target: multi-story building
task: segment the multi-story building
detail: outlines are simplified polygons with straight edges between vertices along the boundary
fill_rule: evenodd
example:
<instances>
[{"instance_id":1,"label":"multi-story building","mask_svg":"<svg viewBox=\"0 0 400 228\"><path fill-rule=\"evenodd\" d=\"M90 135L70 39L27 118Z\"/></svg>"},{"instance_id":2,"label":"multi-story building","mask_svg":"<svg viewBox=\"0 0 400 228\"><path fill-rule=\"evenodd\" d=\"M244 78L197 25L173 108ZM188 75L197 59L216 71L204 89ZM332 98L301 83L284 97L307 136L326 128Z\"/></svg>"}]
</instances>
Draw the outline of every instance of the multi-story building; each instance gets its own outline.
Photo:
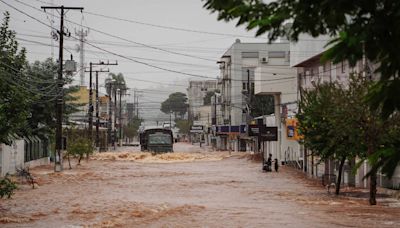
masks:
<instances>
[{"instance_id":1,"label":"multi-story building","mask_svg":"<svg viewBox=\"0 0 400 228\"><path fill-rule=\"evenodd\" d=\"M187 89L188 93L189 113L189 118L192 120L194 125L199 125L203 126L204 134L200 134L198 133L193 135L192 139L195 141L201 141L205 140L207 142L209 141L206 133L211 125L212 119L211 107L211 103L207 104L204 103L204 99L208 92L218 92L217 85L217 80L194 80L189 82L189 86Z\"/></svg>"},{"instance_id":2,"label":"multi-story building","mask_svg":"<svg viewBox=\"0 0 400 228\"><path fill-rule=\"evenodd\" d=\"M347 87L349 80L349 76L353 73L361 74L374 80L378 78L378 75L373 75L376 65L370 63L366 60L358 61L356 65L352 67L345 61L334 64L332 61L321 62L321 58L326 48L326 44L329 38L325 36L316 38L312 38L303 34L296 44L291 44L291 59L296 60L290 63L297 71L299 86L305 90L313 89L315 84L326 82L337 82ZM321 164L319 157L314 156L310 151L303 149L304 156L305 160L303 169L311 176L320 177L325 174L337 174L338 170L336 164L332 161L327 161ZM344 175L343 182L346 184L361 187L368 187L368 180L363 178L369 170L369 166L366 161L357 171L357 174L353 174L352 167L356 161L355 160L346 162L344 169ZM388 180L385 176L378 174L378 185L383 186L398 186L400 183L400 168L398 167L392 179Z\"/></svg>"},{"instance_id":3,"label":"multi-story building","mask_svg":"<svg viewBox=\"0 0 400 228\"><path fill-rule=\"evenodd\" d=\"M220 65L221 75L219 79L219 83L221 88L221 117L223 121L222 125L234 126L236 132L229 130L229 139L224 143L228 144L228 148L235 150L243 150L246 143L244 137L240 137L240 133L249 122L251 118L248 111L249 99L249 94L253 92L259 95L277 95L277 98L281 98L278 94L285 93L284 99L293 102L294 100L286 95L287 91L293 92L295 96L297 92L292 90L293 84L296 80L294 71L289 68L289 43L242 43L237 40L224 54L218 62ZM290 83L283 83L281 87L274 90L280 80ZM276 81L268 85L268 81ZM286 86L292 86L287 89ZM238 134L235 137L234 133Z\"/></svg>"},{"instance_id":4,"label":"multi-story building","mask_svg":"<svg viewBox=\"0 0 400 228\"><path fill-rule=\"evenodd\" d=\"M277 127L278 140L269 142L263 141L261 145L265 148L264 152L270 154L279 161L290 161L300 163L303 157L300 151L300 144L293 138L288 129L290 126L286 123L294 117L297 111L297 104L298 92L296 74L296 69L290 67L290 43L272 43L259 61L260 63L255 70L255 81L254 94L258 96L263 95L270 95L274 97L274 114L268 117L262 117L267 126Z\"/></svg>"}]
</instances>

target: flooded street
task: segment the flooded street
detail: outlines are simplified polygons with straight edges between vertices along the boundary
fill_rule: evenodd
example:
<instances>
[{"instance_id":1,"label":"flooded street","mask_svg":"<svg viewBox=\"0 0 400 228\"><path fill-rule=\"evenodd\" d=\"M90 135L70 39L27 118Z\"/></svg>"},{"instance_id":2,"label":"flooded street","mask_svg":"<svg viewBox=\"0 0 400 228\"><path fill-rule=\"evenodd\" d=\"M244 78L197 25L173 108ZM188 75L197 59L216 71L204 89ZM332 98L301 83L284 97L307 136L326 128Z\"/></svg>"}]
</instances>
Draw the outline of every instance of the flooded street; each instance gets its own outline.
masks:
<instances>
[{"instance_id":1,"label":"flooded street","mask_svg":"<svg viewBox=\"0 0 400 228\"><path fill-rule=\"evenodd\" d=\"M336 197L327 193L325 189L306 179L299 172L286 167L281 167L280 172L262 173L260 164L248 160L243 153L209 152L189 144L177 144L175 148L176 153L153 156L130 148L128 152L106 153L97 155L87 163L83 161L81 167L74 164L72 170L67 169L61 173L54 173L52 167L41 167L33 169L32 173L38 179L39 187L33 190L26 186L17 191L11 200L1 200L0 223L2 227L398 227L400 223L400 209L397 201L390 198L379 198L378 206L370 206L363 194L353 194L348 190L348 196Z\"/></svg>"}]
</instances>

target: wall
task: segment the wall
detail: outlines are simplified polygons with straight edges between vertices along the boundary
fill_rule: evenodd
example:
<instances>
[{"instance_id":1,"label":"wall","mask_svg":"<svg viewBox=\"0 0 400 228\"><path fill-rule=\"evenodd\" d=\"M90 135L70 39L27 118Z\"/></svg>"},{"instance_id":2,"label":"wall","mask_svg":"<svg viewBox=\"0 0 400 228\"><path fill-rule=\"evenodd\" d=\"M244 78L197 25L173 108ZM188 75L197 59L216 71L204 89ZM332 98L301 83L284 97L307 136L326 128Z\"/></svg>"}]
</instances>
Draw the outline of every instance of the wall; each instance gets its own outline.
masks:
<instances>
[{"instance_id":1,"label":"wall","mask_svg":"<svg viewBox=\"0 0 400 228\"><path fill-rule=\"evenodd\" d=\"M0 144L0 163L1 167L0 172L0 176L4 176L8 173L11 174L15 174L16 170L16 168L19 168L24 166L24 140L15 140L12 145L9 146L4 144Z\"/></svg>"},{"instance_id":2,"label":"wall","mask_svg":"<svg viewBox=\"0 0 400 228\"><path fill-rule=\"evenodd\" d=\"M320 36L316 38L311 37L310 35L302 34L299 37L298 42L294 43L294 42L290 43L290 66L292 67L316 55L321 53L325 50L326 50L325 46L330 39L329 36Z\"/></svg>"},{"instance_id":3,"label":"wall","mask_svg":"<svg viewBox=\"0 0 400 228\"><path fill-rule=\"evenodd\" d=\"M9 146L4 144L0 144L0 176L5 176L7 173L12 174L16 174L16 168L28 167L32 167L49 164L49 157L45 157L29 161L30 162L25 162L25 140L14 140L12 145Z\"/></svg>"},{"instance_id":4,"label":"wall","mask_svg":"<svg viewBox=\"0 0 400 228\"><path fill-rule=\"evenodd\" d=\"M268 58L268 53L276 51L289 51L289 43L242 43L238 39L224 54L221 58L222 66L221 78L229 78L225 82L227 88L222 90L223 99L228 102L228 110L230 111L225 114L225 119L229 119L230 114L230 121L231 125L237 125L244 124L246 121L242 113L242 109L245 104L245 99L242 92L243 90L242 82L247 82L247 78L246 69L250 69L254 72L257 67L261 66L263 58ZM269 63L279 65L275 59L271 58ZM286 58L288 66L288 58Z\"/></svg>"}]
</instances>

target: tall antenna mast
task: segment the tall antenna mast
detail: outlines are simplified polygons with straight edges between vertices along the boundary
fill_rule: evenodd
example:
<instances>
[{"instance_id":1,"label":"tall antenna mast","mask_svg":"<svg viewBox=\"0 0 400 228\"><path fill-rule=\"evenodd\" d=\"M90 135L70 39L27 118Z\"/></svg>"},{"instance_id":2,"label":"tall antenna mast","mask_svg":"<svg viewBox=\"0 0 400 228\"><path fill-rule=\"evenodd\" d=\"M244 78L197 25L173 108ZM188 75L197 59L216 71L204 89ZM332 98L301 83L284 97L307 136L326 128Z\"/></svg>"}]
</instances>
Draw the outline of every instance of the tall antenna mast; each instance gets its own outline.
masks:
<instances>
[{"instance_id":1,"label":"tall antenna mast","mask_svg":"<svg viewBox=\"0 0 400 228\"><path fill-rule=\"evenodd\" d=\"M79 41L80 43L78 47L77 46L77 50L80 54L80 68L79 66L80 74L80 86L85 86L84 77L85 79L85 72L84 53L84 44L86 40L85 38L88 34L88 30L84 30L82 29L78 31L75 31L75 34L79 37Z\"/></svg>"}]
</instances>

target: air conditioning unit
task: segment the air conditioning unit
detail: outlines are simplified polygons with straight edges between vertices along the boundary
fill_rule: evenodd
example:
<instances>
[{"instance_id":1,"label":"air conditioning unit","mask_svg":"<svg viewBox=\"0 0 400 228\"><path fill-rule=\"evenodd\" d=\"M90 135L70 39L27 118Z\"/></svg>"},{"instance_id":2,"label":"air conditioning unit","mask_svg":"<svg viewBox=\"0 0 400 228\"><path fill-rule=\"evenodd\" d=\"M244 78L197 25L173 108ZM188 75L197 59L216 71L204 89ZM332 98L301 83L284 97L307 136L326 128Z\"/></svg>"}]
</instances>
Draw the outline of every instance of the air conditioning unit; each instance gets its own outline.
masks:
<instances>
[{"instance_id":1,"label":"air conditioning unit","mask_svg":"<svg viewBox=\"0 0 400 228\"><path fill-rule=\"evenodd\" d=\"M262 57L261 59L261 63L268 63L268 57Z\"/></svg>"}]
</instances>

